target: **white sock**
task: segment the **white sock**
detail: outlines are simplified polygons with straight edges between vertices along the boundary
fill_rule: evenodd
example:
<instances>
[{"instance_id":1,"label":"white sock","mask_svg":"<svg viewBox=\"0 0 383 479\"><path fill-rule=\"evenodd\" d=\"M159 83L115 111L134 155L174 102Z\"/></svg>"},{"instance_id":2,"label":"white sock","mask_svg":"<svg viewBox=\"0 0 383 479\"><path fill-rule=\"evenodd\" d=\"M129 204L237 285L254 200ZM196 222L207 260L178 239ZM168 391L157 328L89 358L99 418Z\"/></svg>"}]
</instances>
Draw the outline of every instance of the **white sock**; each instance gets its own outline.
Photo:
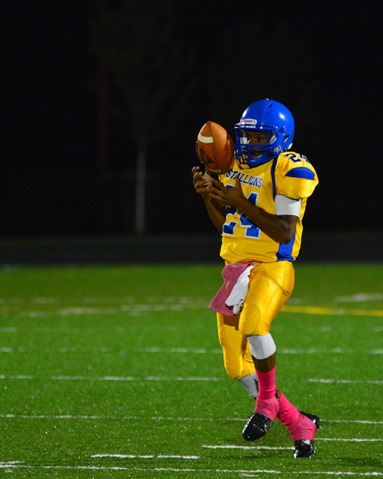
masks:
<instances>
[{"instance_id":1,"label":"white sock","mask_svg":"<svg viewBox=\"0 0 383 479\"><path fill-rule=\"evenodd\" d=\"M255 400L258 394L258 382L257 378L256 373L252 373L252 374L242 377L239 381L242 385Z\"/></svg>"}]
</instances>

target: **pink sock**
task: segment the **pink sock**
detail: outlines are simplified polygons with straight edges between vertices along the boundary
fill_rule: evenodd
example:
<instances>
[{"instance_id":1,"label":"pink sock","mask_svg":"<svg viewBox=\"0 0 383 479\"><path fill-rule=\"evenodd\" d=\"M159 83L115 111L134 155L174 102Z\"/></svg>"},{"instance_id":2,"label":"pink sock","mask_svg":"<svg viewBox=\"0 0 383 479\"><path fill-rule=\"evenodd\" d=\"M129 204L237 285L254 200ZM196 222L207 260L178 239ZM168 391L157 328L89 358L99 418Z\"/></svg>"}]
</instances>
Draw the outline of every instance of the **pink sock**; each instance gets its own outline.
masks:
<instances>
[{"instance_id":1,"label":"pink sock","mask_svg":"<svg viewBox=\"0 0 383 479\"><path fill-rule=\"evenodd\" d=\"M272 370L268 372L264 373L257 371L258 382L259 392L257 397L256 404L255 412L263 414L273 420L275 419L278 413L279 409L279 401L276 396L276 387L275 383L276 369L275 365Z\"/></svg>"},{"instance_id":2,"label":"pink sock","mask_svg":"<svg viewBox=\"0 0 383 479\"><path fill-rule=\"evenodd\" d=\"M258 397L262 399L268 399L275 396L276 390L275 382L276 372L276 365L270 371L265 373L257 371L258 382L259 386L259 390Z\"/></svg>"},{"instance_id":3,"label":"pink sock","mask_svg":"<svg viewBox=\"0 0 383 479\"><path fill-rule=\"evenodd\" d=\"M298 410L292 403L288 401L284 394L280 393L280 407L278 416L282 423L288 427L296 424L299 419L299 414L300 414Z\"/></svg>"},{"instance_id":4,"label":"pink sock","mask_svg":"<svg viewBox=\"0 0 383 479\"><path fill-rule=\"evenodd\" d=\"M294 441L299 440L314 440L317 428L315 424L308 418L299 412L299 410L280 392L279 403L280 404L278 417L285 426L287 426Z\"/></svg>"}]
</instances>

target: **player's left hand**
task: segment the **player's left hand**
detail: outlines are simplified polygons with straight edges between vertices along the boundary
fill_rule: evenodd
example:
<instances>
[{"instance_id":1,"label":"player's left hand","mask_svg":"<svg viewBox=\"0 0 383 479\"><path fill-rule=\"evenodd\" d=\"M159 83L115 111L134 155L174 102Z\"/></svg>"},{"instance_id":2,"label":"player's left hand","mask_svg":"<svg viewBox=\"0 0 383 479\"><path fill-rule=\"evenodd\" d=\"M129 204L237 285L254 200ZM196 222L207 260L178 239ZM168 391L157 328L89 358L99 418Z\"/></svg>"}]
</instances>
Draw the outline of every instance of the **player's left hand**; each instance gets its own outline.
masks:
<instances>
[{"instance_id":1,"label":"player's left hand","mask_svg":"<svg viewBox=\"0 0 383 479\"><path fill-rule=\"evenodd\" d=\"M243 194L239 178L236 176L234 187L226 187L218 181L212 178L212 183L210 189L210 197L214 200L219 204L223 206L228 206L236 208L239 208L242 202L246 199Z\"/></svg>"}]
</instances>

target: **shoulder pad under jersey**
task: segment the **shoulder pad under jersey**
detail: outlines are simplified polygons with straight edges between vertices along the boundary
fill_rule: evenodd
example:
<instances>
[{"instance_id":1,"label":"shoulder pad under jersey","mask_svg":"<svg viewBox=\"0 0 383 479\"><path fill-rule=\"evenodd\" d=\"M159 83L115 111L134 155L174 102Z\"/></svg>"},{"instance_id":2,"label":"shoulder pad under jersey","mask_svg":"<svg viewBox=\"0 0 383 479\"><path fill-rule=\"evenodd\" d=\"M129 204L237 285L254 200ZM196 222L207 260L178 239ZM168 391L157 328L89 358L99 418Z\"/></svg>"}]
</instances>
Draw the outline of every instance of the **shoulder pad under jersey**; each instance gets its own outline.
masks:
<instances>
[{"instance_id":1,"label":"shoulder pad under jersey","mask_svg":"<svg viewBox=\"0 0 383 479\"><path fill-rule=\"evenodd\" d=\"M287 151L279 155L275 173L276 175L276 193L294 199L300 199L310 197L318 183L317 173L312 165L305 156L295 152L291 152Z\"/></svg>"}]
</instances>

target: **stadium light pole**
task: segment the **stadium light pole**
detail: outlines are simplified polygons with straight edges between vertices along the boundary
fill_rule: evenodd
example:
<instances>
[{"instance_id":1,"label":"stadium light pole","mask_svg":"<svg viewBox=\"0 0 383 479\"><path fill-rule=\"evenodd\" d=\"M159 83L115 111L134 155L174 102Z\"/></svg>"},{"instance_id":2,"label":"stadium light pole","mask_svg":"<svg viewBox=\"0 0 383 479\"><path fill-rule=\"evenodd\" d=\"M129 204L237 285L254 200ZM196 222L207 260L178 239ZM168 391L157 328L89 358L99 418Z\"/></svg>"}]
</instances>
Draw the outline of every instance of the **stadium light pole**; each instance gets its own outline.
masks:
<instances>
[{"instance_id":1,"label":"stadium light pole","mask_svg":"<svg viewBox=\"0 0 383 479\"><path fill-rule=\"evenodd\" d=\"M144 234L145 230L146 197L146 149L141 144L138 150L136 166L136 175L135 206L135 231L136 235L140 236Z\"/></svg>"}]
</instances>

